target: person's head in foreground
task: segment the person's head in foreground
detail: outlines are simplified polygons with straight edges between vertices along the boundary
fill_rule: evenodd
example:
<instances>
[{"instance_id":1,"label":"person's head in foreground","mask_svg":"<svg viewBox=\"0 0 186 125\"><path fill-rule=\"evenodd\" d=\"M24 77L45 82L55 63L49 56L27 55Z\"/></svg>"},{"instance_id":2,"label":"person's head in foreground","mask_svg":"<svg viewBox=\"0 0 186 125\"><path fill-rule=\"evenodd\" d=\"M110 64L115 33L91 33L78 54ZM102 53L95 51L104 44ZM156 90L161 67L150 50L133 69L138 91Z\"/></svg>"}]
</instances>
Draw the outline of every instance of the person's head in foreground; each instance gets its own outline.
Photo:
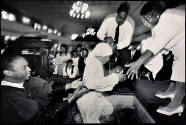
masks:
<instances>
[{"instance_id":1,"label":"person's head in foreground","mask_svg":"<svg viewBox=\"0 0 186 125\"><path fill-rule=\"evenodd\" d=\"M15 83L23 83L24 81L29 79L30 77L30 73L31 69L28 67L28 63L26 59L20 55L16 54L4 54L1 59L1 69L4 75L4 80Z\"/></svg>"},{"instance_id":2,"label":"person's head in foreground","mask_svg":"<svg viewBox=\"0 0 186 125\"><path fill-rule=\"evenodd\" d=\"M95 48L94 48L92 52L93 52L96 58L103 64L107 63L110 59L110 56L113 54L111 46L107 43L101 43L97 44Z\"/></svg>"},{"instance_id":3,"label":"person's head in foreground","mask_svg":"<svg viewBox=\"0 0 186 125\"><path fill-rule=\"evenodd\" d=\"M116 21L118 25L122 25L125 21L128 15L129 8L129 4L128 6L127 2L123 2L125 3L122 3L119 7L117 11Z\"/></svg>"},{"instance_id":4,"label":"person's head in foreground","mask_svg":"<svg viewBox=\"0 0 186 125\"><path fill-rule=\"evenodd\" d=\"M159 3L155 2L150 2L146 3L143 7L140 12L140 18L143 24L149 28L151 29L156 26L156 25L158 22L161 15L163 11L163 8Z\"/></svg>"}]
</instances>

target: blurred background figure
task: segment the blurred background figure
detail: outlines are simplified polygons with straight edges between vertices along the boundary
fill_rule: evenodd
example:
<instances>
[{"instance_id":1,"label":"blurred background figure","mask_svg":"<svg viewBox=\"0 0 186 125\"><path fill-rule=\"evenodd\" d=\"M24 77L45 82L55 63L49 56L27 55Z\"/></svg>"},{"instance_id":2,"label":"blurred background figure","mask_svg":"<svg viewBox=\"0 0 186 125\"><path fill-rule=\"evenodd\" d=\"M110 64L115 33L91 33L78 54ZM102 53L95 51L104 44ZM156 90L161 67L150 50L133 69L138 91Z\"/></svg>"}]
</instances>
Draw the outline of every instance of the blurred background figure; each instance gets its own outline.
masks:
<instances>
[{"instance_id":1,"label":"blurred background figure","mask_svg":"<svg viewBox=\"0 0 186 125\"><path fill-rule=\"evenodd\" d=\"M82 51L81 55L79 59L78 64L79 76L82 78L84 71L86 63L86 60L88 56L89 52L90 51L86 48L83 48Z\"/></svg>"},{"instance_id":2,"label":"blurred background figure","mask_svg":"<svg viewBox=\"0 0 186 125\"><path fill-rule=\"evenodd\" d=\"M55 67L54 74L60 75L63 76L63 69L65 66L66 65L65 62L66 61L71 58L70 57L70 56L71 55L67 54L67 45L63 44L61 44L59 52L56 54L55 61L56 66Z\"/></svg>"},{"instance_id":3,"label":"blurred background figure","mask_svg":"<svg viewBox=\"0 0 186 125\"><path fill-rule=\"evenodd\" d=\"M73 61L74 60L70 59L68 61L67 59L66 65L67 66L63 67L63 77L71 78L75 78L77 75L77 66L73 65Z\"/></svg>"}]
</instances>

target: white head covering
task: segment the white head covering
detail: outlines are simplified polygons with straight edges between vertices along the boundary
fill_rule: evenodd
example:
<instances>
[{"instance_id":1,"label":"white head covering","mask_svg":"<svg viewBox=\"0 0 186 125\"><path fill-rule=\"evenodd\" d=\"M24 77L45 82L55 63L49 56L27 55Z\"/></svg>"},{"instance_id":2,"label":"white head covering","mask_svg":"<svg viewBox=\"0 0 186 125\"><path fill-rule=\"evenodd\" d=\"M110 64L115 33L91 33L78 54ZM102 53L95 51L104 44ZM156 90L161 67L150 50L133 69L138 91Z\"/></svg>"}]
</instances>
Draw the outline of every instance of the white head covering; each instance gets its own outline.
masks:
<instances>
[{"instance_id":1,"label":"white head covering","mask_svg":"<svg viewBox=\"0 0 186 125\"><path fill-rule=\"evenodd\" d=\"M93 58L95 58L95 56L109 56L113 54L112 49L108 43L98 43L96 46L88 56L86 60L86 64L90 62L92 59Z\"/></svg>"},{"instance_id":2,"label":"white head covering","mask_svg":"<svg viewBox=\"0 0 186 125\"><path fill-rule=\"evenodd\" d=\"M92 54L93 52L95 56L109 56L113 54L112 49L108 43L99 43L99 45L98 43L94 49L93 48Z\"/></svg>"}]
</instances>

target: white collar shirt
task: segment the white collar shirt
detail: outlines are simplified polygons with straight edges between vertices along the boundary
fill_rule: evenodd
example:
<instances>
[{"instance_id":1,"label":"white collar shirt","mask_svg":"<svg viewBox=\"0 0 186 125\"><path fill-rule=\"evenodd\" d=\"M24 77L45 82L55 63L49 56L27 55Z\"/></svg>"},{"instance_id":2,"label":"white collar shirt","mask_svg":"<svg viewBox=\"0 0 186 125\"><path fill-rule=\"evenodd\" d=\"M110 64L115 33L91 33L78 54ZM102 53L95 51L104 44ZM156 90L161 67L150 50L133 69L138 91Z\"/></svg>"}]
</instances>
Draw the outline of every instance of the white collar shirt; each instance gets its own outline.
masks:
<instances>
[{"instance_id":1,"label":"white collar shirt","mask_svg":"<svg viewBox=\"0 0 186 125\"><path fill-rule=\"evenodd\" d=\"M74 68L66 68L66 66L63 67L63 76L69 76L69 78L75 78L77 74L78 70L76 65L75 67L73 64ZM72 72L72 70L73 70L73 71Z\"/></svg>"},{"instance_id":2,"label":"white collar shirt","mask_svg":"<svg viewBox=\"0 0 186 125\"><path fill-rule=\"evenodd\" d=\"M122 49L130 45L131 41L132 41L133 35L135 28L135 23L133 19L129 16L128 15L123 25L119 26L119 33L118 44L116 44L117 48L118 49ZM118 24L116 22L116 14L109 14L112 16L106 16L109 18L105 18L100 27L97 33L97 37L101 40L103 41L105 36L111 36L114 40L116 28Z\"/></svg>"},{"instance_id":3,"label":"white collar shirt","mask_svg":"<svg viewBox=\"0 0 186 125\"><path fill-rule=\"evenodd\" d=\"M4 81L1 81L1 85L4 86L9 86L19 88L24 88L23 85L25 83L14 83L6 81L2 80Z\"/></svg>"}]
</instances>

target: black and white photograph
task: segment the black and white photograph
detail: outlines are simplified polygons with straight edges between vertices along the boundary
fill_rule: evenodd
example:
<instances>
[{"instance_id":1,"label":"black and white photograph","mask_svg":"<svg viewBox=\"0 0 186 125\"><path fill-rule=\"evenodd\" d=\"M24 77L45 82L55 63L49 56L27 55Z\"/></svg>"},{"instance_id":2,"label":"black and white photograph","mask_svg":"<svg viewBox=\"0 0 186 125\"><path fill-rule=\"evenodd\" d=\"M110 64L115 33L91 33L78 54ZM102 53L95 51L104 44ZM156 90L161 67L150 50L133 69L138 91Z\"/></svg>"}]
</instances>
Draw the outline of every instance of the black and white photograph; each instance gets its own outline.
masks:
<instances>
[{"instance_id":1,"label":"black and white photograph","mask_svg":"<svg viewBox=\"0 0 186 125\"><path fill-rule=\"evenodd\" d=\"M27 124L31 125L40 124L50 125L67 124L133 124L169 124L182 125L186 124L185 75L185 0L137 1L99 0L3 0L1 3L1 35L0 46L1 50L0 57L0 125L14 125Z\"/></svg>"}]
</instances>

